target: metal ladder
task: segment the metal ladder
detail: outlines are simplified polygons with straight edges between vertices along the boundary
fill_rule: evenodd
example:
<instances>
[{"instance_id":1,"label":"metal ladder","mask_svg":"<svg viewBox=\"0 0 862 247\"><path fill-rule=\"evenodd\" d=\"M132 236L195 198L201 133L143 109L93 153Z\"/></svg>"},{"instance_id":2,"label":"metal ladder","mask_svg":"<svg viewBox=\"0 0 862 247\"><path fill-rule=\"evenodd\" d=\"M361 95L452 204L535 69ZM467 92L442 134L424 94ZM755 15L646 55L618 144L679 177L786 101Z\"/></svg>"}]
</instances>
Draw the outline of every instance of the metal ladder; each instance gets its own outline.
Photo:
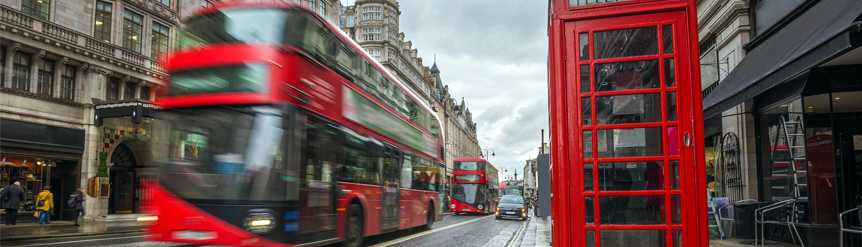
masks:
<instances>
[{"instance_id":1,"label":"metal ladder","mask_svg":"<svg viewBox=\"0 0 862 247\"><path fill-rule=\"evenodd\" d=\"M708 229L709 228L717 227L719 231L721 238L722 239L726 239L726 237L723 231L721 220L720 213L716 207L712 197L709 191L708 187L707 186L708 206L708 210L710 210L709 215L714 219L716 224L714 225L708 225Z\"/></svg>"},{"instance_id":2,"label":"metal ladder","mask_svg":"<svg viewBox=\"0 0 862 247\"><path fill-rule=\"evenodd\" d=\"M798 114L792 121L786 121L782 115L781 120L781 127L783 130L784 136L783 136L787 143L787 146L790 157L788 166L790 167L790 171L793 178L793 183L794 197L799 199L801 195L800 191L800 187L807 187L807 183L800 185L799 180L800 173L804 176L808 172L805 170L797 170L797 160L799 164L806 165L804 128L801 114L795 113L790 113L787 115ZM775 138L782 138L779 136ZM780 143L777 140L776 143Z\"/></svg>"}]
</instances>

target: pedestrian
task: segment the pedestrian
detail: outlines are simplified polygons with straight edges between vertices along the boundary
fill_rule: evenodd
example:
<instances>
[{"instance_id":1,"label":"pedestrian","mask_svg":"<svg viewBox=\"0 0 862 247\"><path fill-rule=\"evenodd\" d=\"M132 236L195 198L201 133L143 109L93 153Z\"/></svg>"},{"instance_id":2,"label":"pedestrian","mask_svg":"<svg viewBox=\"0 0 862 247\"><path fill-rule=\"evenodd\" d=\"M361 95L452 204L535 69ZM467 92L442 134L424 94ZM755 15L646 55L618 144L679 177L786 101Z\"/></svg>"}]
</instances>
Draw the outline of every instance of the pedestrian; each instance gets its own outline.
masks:
<instances>
[{"instance_id":1,"label":"pedestrian","mask_svg":"<svg viewBox=\"0 0 862 247\"><path fill-rule=\"evenodd\" d=\"M0 194L0 205L6 212L6 216L5 225L16 225L18 211L20 207L20 203L24 200L24 190L20 186L20 181L15 181L14 183L6 187Z\"/></svg>"},{"instance_id":2,"label":"pedestrian","mask_svg":"<svg viewBox=\"0 0 862 247\"><path fill-rule=\"evenodd\" d=\"M42 191L38 194L37 201L37 205L36 209L40 216L39 224L49 224L50 212L54 206L53 199L53 195L50 191L50 186L45 186Z\"/></svg>"},{"instance_id":3,"label":"pedestrian","mask_svg":"<svg viewBox=\"0 0 862 247\"><path fill-rule=\"evenodd\" d=\"M69 207L74 208L75 212L74 221L74 226L79 226L78 221L79 217L85 215L83 203L84 204L85 199L84 198L84 188L78 188L77 191L73 192L70 197L69 201L67 203Z\"/></svg>"}]
</instances>

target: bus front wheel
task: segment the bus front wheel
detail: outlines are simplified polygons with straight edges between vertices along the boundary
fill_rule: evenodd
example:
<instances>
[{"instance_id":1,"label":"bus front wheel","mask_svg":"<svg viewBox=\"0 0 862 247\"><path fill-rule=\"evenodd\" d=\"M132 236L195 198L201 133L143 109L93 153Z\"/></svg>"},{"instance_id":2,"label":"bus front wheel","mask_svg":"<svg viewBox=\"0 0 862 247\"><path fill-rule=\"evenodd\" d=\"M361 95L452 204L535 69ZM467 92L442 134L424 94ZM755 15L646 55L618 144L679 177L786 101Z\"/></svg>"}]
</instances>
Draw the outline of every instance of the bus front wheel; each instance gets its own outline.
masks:
<instances>
[{"instance_id":1,"label":"bus front wheel","mask_svg":"<svg viewBox=\"0 0 862 247\"><path fill-rule=\"evenodd\" d=\"M460 212L455 212L456 217L458 215L460 215Z\"/></svg>"},{"instance_id":2,"label":"bus front wheel","mask_svg":"<svg viewBox=\"0 0 862 247\"><path fill-rule=\"evenodd\" d=\"M346 223L344 247L358 247L362 246L363 236L363 220L362 215L363 215L361 207L358 205L354 204L349 206L348 211L348 215Z\"/></svg>"}]
</instances>

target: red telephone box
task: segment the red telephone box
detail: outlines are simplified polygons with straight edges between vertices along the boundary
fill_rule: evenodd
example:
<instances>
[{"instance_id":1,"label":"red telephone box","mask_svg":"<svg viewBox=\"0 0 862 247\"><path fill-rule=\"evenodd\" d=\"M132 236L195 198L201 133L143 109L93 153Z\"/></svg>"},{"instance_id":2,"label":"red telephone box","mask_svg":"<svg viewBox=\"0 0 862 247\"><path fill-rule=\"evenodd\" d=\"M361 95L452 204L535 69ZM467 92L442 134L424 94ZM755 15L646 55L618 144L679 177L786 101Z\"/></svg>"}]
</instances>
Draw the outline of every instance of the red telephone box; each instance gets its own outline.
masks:
<instances>
[{"instance_id":1,"label":"red telephone box","mask_svg":"<svg viewBox=\"0 0 862 247\"><path fill-rule=\"evenodd\" d=\"M550 103L552 138L553 226L554 244L560 246L599 246L606 247L629 246L708 246L705 170L703 163L702 110L695 0L551 0L549 29L550 39Z\"/></svg>"}]
</instances>

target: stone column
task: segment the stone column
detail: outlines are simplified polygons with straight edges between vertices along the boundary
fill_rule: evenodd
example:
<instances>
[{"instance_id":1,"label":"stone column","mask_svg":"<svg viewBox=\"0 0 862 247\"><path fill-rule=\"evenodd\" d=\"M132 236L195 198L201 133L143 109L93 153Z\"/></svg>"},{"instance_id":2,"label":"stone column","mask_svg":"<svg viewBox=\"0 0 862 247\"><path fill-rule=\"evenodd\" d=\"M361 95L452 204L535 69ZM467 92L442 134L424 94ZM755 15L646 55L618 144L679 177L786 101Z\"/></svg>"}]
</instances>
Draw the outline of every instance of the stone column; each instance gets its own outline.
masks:
<instances>
[{"instance_id":1,"label":"stone column","mask_svg":"<svg viewBox=\"0 0 862 247\"><path fill-rule=\"evenodd\" d=\"M86 97L87 93L91 88L88 83L85 82L87 77L86 73L91 64L88 63L83 63L77 67L75 73L74 83L75 83L72 97L76 102L81 103L87 104L88 103L92 103L88 97Z\"/></svg>"},{"instance_id":2,"label":"stone column","mask_svg":"<svg viewBox=\"0 0 862 247\"><path fill-rule=\"evenodd\" d=\"M68 61L68 57L60 57L55 64L54 69L53 88L51 89L52 93L53 96L56 97L60 98L62 97L61 92L62 85L61 84L62 80L61 79L63 70L65 69L65 65Z\"/></svg>"},{"instance_id":3,"label":"stone column","mask_svg":"<svg viewBox=\"0 0 862 247\"><path fill-rule=\"evenodd\" d=\"M38 65L41 58L45 56L46 52L45 50L41 50L31 55L29 86L29 92L35 94L37 93L38 75Z\"/></svg>"},{"instance_id":4,"label":"stone column","mask_svg":"<svg viewBox=\"0 0 862 247\"><path fill-rule=\"evenodd\" d=\"M3 87L7 87L7 88L12 86L12 69L13 65L14 53L21 47L21 43L16 43L7 47L6 48L6 57L0 59L4 59L5 67L2 69L5 69L4 77L3 79L4 83Z\"/></svg>"},{"instance_id":5,"label":"stone column","mask_svg":"<svg viewBox=\"0 0 862 247\"><path fill-rule=\"evenodd\" d=\"M126 99L125 96L124 92L127 85L126 84L130 81L131 77L127 75L127 76L124 77L120 82L117 89L118 91L118 100L128 100L130 99Z\"/></svg>"},{"instance_id":6,"label":"stone column","mask_svg":"<svg viewBox=\"0 0 862 247\"><path fill-rule=\"evenodd\" d=\"M132 96L136 99L140 99L141 95L140 92L141 94L142 87L146 85L147 83L147 82L142 80L141 82L137 83L136 83L134 91L134 96ZM150 100L148 99L142 99L145 100Z\"/></svg>"}]
</instances>

